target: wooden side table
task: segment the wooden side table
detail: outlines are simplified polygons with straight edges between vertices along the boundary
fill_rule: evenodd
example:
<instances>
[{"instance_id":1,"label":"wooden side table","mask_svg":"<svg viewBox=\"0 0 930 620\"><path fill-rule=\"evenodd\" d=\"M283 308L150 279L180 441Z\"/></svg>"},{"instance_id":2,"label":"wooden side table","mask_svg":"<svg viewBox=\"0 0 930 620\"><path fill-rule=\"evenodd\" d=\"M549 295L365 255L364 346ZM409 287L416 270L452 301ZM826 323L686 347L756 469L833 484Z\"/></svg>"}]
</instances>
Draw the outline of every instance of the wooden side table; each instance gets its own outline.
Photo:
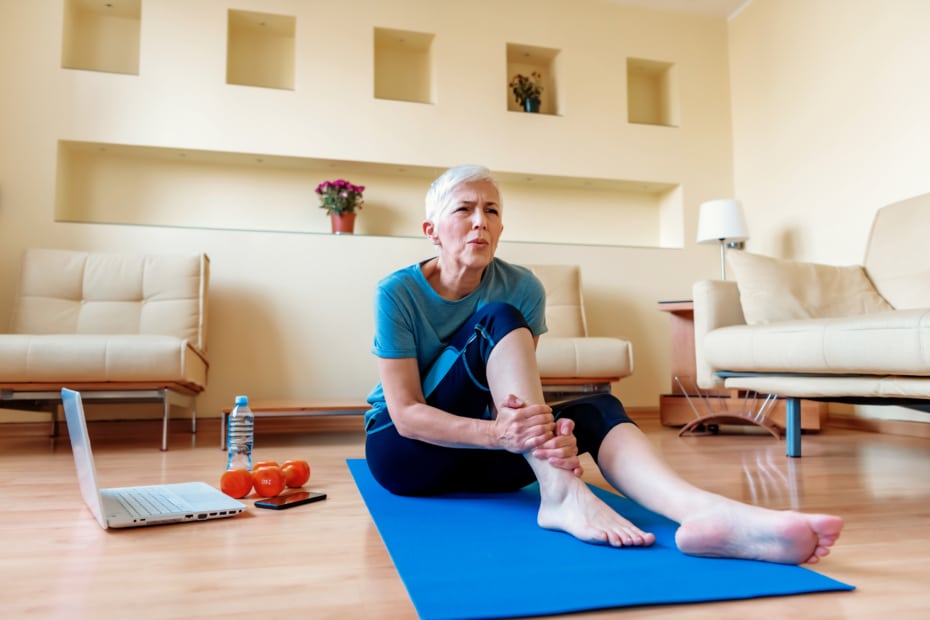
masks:
<instances>
[{"instance_id":1,"label":"wooden side table","mask_svg":"<svg viewBox=\"0 0 930 620\"><path fill-rule=\"evenodd\" d=\"M686 393L675 379L676 377L687 378L692 381L696 376L696 364L694 340L693 302L689 300L681 300L679 301L659 301L658 306L659 310L669 313L670 323L669 321L671 349L671 385L672 393L681 395Z\"/></svg>"},{"instance_id":2,"label":"wooden side table","mask_svg":"<svg viewBox=\"0 0 930 620\"><path fill-rule=\"evenodd\" d=\"M701 411L701 399L696 386L696 363L694 341L693 301L689 300L658 301L658 310L669 313L670 320L671 364L670 393L660 394L659 415L661 424L668 426L683 426L695 420L697 416L692 408L691 402ZM738 390L712 389L701 391L706 399L711 399L715 410L738 412L759 404L746 394L741 394ZM827 412L827 403L803 400L801 408L801 430L819 430ZM774 404L768 417L778 428L785 429L785 400L779 399Z\"/></svg>"}]
</instances>

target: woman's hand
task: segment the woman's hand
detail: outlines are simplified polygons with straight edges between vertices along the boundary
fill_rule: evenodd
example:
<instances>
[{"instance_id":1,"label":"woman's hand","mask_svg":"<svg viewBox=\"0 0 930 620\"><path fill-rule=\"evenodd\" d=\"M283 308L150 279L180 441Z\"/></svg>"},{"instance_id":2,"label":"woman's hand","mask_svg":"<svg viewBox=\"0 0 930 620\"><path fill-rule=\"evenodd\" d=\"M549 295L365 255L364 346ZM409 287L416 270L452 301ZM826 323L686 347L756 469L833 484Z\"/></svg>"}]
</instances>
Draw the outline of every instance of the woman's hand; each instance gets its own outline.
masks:
<instances>
[{"instance_id":1,"label":"woman's hand","mask_svg":"<svg viewBox=\"0 0 930 620\"><path fill-rule=\"evenodd\" d=\"M583 473L583 468L578 457L577 441L573 433L574 421L569 419L558 419L556 423L556 430L555 435L533 451L533 456L540 459L545 459L555 467L571 471L579 478Z\"/></svg>"},{"instance_id":2,"label":"woman's hand","mask_svg":"<svg viewBox=\"0 0 930 620\"><path fill-rule=\"evenodd\" d=\"M555 437L555 422L550 407L544 404L530 405L511 394L497 409L497 415L491 426L491 446L515 453L523 454L541 446Z\"/></svg>"}]
</instances>

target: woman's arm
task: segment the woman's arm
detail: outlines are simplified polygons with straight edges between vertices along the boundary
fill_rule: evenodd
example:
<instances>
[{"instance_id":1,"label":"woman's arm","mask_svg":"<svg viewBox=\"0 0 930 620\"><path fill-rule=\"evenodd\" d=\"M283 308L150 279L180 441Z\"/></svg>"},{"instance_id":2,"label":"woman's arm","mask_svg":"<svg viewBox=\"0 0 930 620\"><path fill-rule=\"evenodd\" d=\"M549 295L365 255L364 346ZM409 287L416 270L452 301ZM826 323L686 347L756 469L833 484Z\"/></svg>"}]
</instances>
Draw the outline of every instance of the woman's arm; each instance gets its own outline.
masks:
<instances>
[{"instance_id":1,"label":"woman's arm","mask_svg":"<svg viewBox=\"0 0 930 620\"><path fill-rule=\"evenodd\" d=\"M378 367L387 408L398 431L402 436L448 447L503 449L516 453L522 453L540 446L554 435L554 421L549 407L545 405L530 405L514 408L503 406L498 408L498 416L492 420L483 420L454 415L428 405L422 392L417 364L414 358L391 359L378 358Z\"/></svg>"}]
</instances>

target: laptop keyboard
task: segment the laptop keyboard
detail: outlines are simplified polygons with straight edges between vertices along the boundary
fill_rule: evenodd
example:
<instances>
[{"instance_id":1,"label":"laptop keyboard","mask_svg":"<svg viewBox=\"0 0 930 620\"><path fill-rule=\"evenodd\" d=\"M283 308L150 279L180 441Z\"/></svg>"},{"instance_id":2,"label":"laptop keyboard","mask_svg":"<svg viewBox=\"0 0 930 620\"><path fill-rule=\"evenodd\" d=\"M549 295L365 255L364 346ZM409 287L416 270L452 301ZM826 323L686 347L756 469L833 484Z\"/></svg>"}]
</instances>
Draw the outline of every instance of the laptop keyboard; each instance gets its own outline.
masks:
<instances>
[{"instance_id":1,"label":"laptop keyboard","mask_svg":"<svg viewBox=\"0 0 930 620\"><path fill-rule=\"evenodd\" d=\"M114 494L115 499L135 518L189 511L189 506L185 501L163 489L141 487L132 489L122 489L119 494Z\"/></svg>"}]
</instances>

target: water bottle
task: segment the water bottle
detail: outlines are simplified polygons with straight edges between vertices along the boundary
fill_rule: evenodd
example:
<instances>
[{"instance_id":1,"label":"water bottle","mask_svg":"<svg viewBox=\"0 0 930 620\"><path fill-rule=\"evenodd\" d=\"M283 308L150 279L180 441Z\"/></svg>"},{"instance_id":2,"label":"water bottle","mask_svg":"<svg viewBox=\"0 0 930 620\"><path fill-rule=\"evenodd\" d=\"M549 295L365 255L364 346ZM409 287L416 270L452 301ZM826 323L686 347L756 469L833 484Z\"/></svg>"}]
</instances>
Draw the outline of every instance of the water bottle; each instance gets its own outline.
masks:
<instances>
[{"instance_id":1,"label":"water bottle","mask_svg":"<svg viewBox=\"0 0 930 620\"><path fill-rule=\"evenodd\" d=\"M248 405L248 396L238 394L235 398L235 405L228 416L227 439L227 447L228 457L226 469L242 468L251 471L252 467L252 452L254 440L254 416Z\"/></svg>"}]
</instances>

